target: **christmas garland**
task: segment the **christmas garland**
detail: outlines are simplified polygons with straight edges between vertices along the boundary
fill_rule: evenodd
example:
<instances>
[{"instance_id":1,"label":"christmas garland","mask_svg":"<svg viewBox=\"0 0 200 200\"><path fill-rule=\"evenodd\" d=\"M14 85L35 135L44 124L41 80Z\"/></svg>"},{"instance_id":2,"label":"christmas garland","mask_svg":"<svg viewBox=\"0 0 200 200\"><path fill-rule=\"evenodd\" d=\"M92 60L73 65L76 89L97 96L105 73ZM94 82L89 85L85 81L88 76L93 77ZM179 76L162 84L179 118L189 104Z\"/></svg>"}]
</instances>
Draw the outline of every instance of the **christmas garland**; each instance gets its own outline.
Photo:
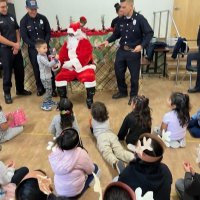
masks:
<instances>
[{"instance_id":1,"label":"christmas garland","mask_svg":"<svg viewBox=\"0 0 200 200\"><path fill-rule=\"evenodd\" d=\"M108 28L104 30L99 30L86 28L82 28L82 31L88 36L92 36L105 35L111 32L113 32L113 29L112 28ZM52 29L51 32L51 38L56 38L64 36L67 36L67 29L63 29L57 30L56 31Z\"/></svg>"}]
</instances>

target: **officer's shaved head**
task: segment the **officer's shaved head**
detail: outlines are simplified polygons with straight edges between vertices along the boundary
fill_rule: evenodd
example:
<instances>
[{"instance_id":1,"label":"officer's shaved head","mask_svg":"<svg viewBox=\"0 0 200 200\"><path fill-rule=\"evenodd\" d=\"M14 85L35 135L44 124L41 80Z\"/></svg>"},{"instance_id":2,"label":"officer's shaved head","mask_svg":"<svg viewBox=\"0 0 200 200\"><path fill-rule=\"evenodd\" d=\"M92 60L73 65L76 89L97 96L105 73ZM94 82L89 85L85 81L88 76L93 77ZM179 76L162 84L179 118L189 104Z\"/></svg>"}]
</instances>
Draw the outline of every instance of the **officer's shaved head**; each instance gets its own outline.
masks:
<instances>
[{"instance_id":1,"label":"officer's shaved head","mask_svg":"<svg viewBox=\"0 0 200 200\"><path fill-rule=\"evenodd\" d=\"M120 0L121 8L122 12L124 16L129 16L133 14L133 6L134 0Z\"/></svg>"},{"instance_id":2,"label":"officer's shaved head","mask_svg":"<svg viewBox=\"0 0 200 200\"><path fill-rule=\"evenodd\" d=\"M7 5L7 0L0 0L0 14L6 15L7 13L8 8Z\"/></svg>"},{"instance_id":3,"label":"officer's shaved head","mask_svg":"<svg viewBox=\"0 0 200 200\"><path fill-rule=\"evenodd\" d=\"M134 0L120 0L120 3L125 2L133 4L134 2Z\"/></svg>"},{"instance_id":4,"label":"officer's shaved head","mask_svg":"<svg viewBox=\"0 0 200 200\"><path fill-rule=\"evenodd\" d=\"M0 0L0 4L2 2L6 2L7 4L7 0Z\"/></svg>"}]
</instances>

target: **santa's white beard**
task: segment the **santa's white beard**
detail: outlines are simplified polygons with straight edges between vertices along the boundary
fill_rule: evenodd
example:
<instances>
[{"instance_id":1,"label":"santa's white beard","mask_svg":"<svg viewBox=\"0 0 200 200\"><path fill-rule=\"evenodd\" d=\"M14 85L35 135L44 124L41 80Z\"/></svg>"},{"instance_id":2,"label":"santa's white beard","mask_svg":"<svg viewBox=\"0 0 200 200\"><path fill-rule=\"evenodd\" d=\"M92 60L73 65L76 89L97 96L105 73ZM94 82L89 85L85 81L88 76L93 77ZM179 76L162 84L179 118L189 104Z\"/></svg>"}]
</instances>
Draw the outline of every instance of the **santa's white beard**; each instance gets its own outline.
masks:
<instances>
[{"instance_id":1,"label":"santa's white beard","mask_svg":"<svg viewBox=\"0 0 200 200\"><path fill-rule=\"evenodd\" d=\"M78 46L79 40L75 37L68 37L68 42L67 46L68 50L76 50L77 46Z\"/></svg>"}]
</instances>

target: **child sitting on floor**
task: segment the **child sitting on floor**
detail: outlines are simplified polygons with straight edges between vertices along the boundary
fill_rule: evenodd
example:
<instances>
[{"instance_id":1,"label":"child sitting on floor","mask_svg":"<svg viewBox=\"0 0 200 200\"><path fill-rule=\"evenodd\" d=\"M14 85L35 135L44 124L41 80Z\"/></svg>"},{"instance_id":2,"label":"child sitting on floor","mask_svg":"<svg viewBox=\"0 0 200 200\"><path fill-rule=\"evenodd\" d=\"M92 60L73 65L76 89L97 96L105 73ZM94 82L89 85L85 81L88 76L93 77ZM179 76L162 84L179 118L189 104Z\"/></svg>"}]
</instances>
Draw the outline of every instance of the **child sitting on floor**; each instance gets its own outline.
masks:
<instances>
[{"instance_id":1,"label":"child sitting on floor","mask_svg":"<svg viewBox=\"0 0 200 200\"><path fill-rule=\"evenodd\" d=\"M75 197L80 195L84 193L91 184L94 178L92 173L98 174L99 172L98 166L93 163L87 152L83 147L78 133L74 128L68 128L63 130L59 137L56 138L55 145L52 149L52 154L51 152L49 156L49 160L52 169L54 173L54 181L56 193L61 196L71 197Z\"/></svg>"},{"instance_id":2,"label":"child sitting on floor","mask_svg":"<svg viewBox=\"0 0 200 200\"><path fill-rule=\"evenodd\" d=\"M97 140L97 146L99 150L104 158L113 168L117 169L118 173L120 173L124 168L124 164L123 162L129 163L130 161L134 159L134 154L130 152L125 150L122 146L118 140L117 135L115 135L112 131L110 127L108 113L105 104L104 104L100 102L96 102L92 105L91 110L92 119L91 122L91 128L92 132Z\"/></svg>"},{"instance_id":3,"label":"child sitting on floor","mask_svg":"<svg viewBox=\"0 0 200 200\"><path fill-rule=\"evenodd\" d=\"M151 116L151 110L149 106L149 99L144 96L137 96L133 97L131 105L132 105L132 112L127 115L124 120L119 131L118 136L119 140L125 140L127 144L131 144L136 145L139 138L142 134L147 132L151 132L152 119Z\"/></svg>"},{"instance_id":4,"label":"child sitting on floor","mask_svg":"<svg viewBox=\"0 0 200 200\"><path fill-rule=\"evenodd\" d=\"M6 142L6 141L10 140L19 134L23 131L23 126L14 127L10 127L10 123L11 125L13 121L13 117L12 114L8 114L7 117L5 115L2 110L1 104L0 106L0 143Z\"/></svg>"},{"instance_id":5,"label":"child sitting on floor","mask_svg":"<svg viewBox=\"0 0 200 200\"><path fill-rule=\"evenodd\" d=\"M168 134L168 140L167 138L166 142L164 137L164 141L167 146L174 148L185 147L186 145L185 137L186 133L186 129L188 125L190 118L190 113L189 115L190 107L189 95L178 92L173 92L168 100L168 104L170 108L171 111L170 111L164 115L160 130L160 133L162 133L164 129Z\"/></svg>"},{"instance_id":6,"label":"child sitting on floor","mask_svg":"<svg viewBox=\"0 0 200 200\"><path fill-rule=\"evenodd\" d=\"M191 136L196 138L200 138L200 110L198 110L197 113L192 116L190 121L188 125L188 131L190 132Z\"/></svg>"},{"instance_id":7,"label":"child sitting on floor","mask_svg":"<svg viewBox=\"0 0 200 200\"><path fill-rule=\"evenodd\" d=\"M0 199L4 200L8 200L9 199L14 198L14 192L16 188L16 187L26 175L29 171L27 167L22 167L18 169L15 169L15 163L12 161L10 161L5 164L1 161L0 162Z\"/></svg>"},{"instance_id":8,"label":"child sitting on floor","mask_svg":"<svg viewBox=\"0 0 200 200\"><path fill-rule=\"evenodd\" d=\"M195 172L193 168L189 162L184 162L183 165L183 167L185 171L185 177L177 180L175 186L177 193L180 199L181 200L196 200L200 199L200 194L199 190L200 186L200 174Z\"/></svg>"},{"instance_id":9,"label":"child sitting on floor","mask_svg":"<svg viewBox=\"0 0 200 200\"><path fill-rule=\"evenodd\" d=\"M77 132L80 133L79 128L76 117L73 111L73 106L72 102L68 99L66 98L62 98L58 104L58 108L60 112L60 114L55 116L54 117L49 128L50 133L51 133L55 136L53 137L58 137L62 131L63 130L66 128L72 128L76 129Z\"/></svg>"}]
</instances>

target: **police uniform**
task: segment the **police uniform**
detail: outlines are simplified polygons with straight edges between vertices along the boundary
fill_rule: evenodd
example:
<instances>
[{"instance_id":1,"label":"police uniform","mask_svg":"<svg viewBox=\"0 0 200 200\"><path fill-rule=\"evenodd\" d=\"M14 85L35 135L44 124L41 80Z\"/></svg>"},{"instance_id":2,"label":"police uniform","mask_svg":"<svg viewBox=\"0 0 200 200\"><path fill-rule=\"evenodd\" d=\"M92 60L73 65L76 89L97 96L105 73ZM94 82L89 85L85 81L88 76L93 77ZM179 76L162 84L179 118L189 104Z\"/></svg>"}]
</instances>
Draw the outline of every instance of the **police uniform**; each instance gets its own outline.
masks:
<instances>
[{"instance_id":1,"label":"police uniform","mask_svg":"<svg viewBox=\"0 0 200 200\"><path fill-rule=\"evenodd\" d=\"M138 94L138 85L140 69L140 64L141 52L136 53L131 51L138 45L141 45L144 49L148 45L153 36L153 31L146 19L143 16L136 12L134 12L132 16L128 18L129 17L124 17L120 18L117 24L113 33L107 40L109 43L113 42L118 39L120 39L120 46L118 50L116 55L115 66L115 71L119 93L123 96L127 96L127 86L125 82L125 73L128 66L131 76L131 85L130 98ZM120 94L116 97L120 98Z\"/></svg>"},{"instance_id":2,"label":"police uniform","mask_svg":"<svg viewBox=\"0 0 200 200\"><path fill-rule=\"evenodd\" d=\"M23 40L28 46L28 52L30 61L33 67L34 74L36 82L37 90L40 91L44 91L44 88L41 82L40 77L40 73L38 64L37 59L37 51L35 48L35 44L37 39L41 39L45 40L49 45L51 31L49 23L46 17L45 16L38 13L35 18L31 18L28 14L28 13L21 19L20 24L20 32ZM53 88L55 91L55 79L53 74L52 83Z\"/></svg>"},{"instance_id":3,"label":"police uniform","mask_svg":"<svg viewBox=\"0 0 200 200\"><path fill-rule=\"evenodd\" d=\"M0 54L1 60L3 67L3 87L5 99L6 99L6 95L7 95L10 102L8 103L12 103L11 97L10 94L10 90L12 86L11 78L12 74L12 69L14 69L15 78L16 84L16 88L17 94L21 94L24 93L24 71L23 58L20 50L19 49L18 54L14 55L12 47L4 44L0 43ZM17 42L16 32L19 28L18 24L14 16L8 13L6 15L0 14L0 34L5 38L15 43ZM23 94L26 95L30 95L28 94Z\"/></svg>"}]
</instances>

